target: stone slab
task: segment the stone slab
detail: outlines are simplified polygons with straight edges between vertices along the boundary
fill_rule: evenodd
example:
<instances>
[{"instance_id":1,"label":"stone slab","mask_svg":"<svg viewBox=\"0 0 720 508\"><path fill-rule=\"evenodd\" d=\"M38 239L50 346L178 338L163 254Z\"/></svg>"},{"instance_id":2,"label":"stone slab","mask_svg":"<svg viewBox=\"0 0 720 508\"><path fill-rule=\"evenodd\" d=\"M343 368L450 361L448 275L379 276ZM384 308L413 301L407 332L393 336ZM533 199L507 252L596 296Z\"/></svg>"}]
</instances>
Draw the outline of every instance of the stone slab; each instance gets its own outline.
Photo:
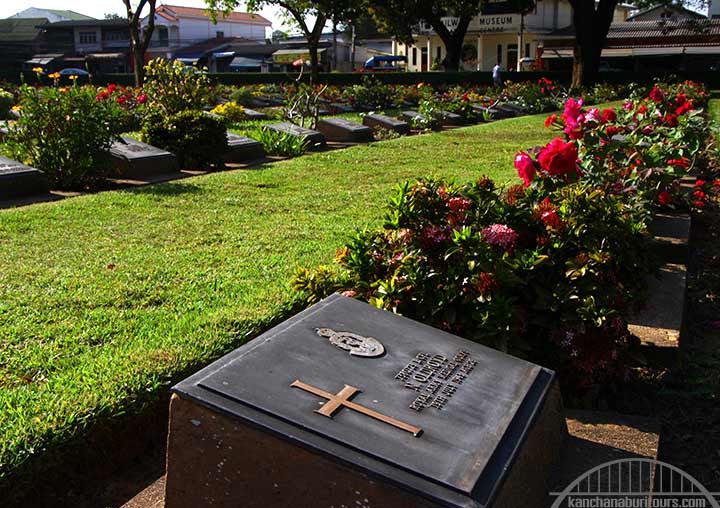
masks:
<instances>
[{"instance_id":1,"label":"stone slab","mask_svg":"<svg viewBox=\"0 0 720 508\"><path fill-rule=\"evenodd\" d=\"M8 158L0 156L0 199L10 199L44 193L49 190L48 181L44 172Z\"/></svg>"},{"instance_id":2,"label":"stone slab","mask_svg":"<svg viewBox=\"0 0 720 508\"><path fill-rule=\"evenodd\" d=\"M324 135L327 140L341 142L353 142L360 143L373 141L373 132L371 128L343 118L329 118L317 121L316 129Z\"/></svg>"},{"instance_id":3,"label":"stone slab","mask_svg":"<svg viewBox=\"0 0 720 508\"><path fill-rule=\"evenodd\" d=\"M486 116L489 115L489 120L494 120L506 117L501 113L496 110L490 108L485 106L474 105L472 108L478 115L478 121L486 121Z\"/></svg>"},{"instance_id":4,"label":"stone slab","mask_svg":"<svg viewBox=\"0 0 720 508\"><path fill-rule=\"evenodd\" d=\"M454 113L446 111L441 112L442 117L441 121L442 125L459 126L465 123L464 119L461 115Z\"/></svg>"},{"instance_id":5,"label":"stone slab","mask_svg":"<svg viewBox=\"0 0 720 508\"><path fill-rule=\"evenodd\" d=\"M166 491L166 508L201 506L211 499L214 506L266 507L339 506L355 500L353 492L370 492L374 506L496 506L531 507L547 488L547 472L558 454L566 432L557 382L551 371L349 298L333 295L276 327L174 387L171 408ZM334 393L344 385L353 403L377 416L334 403L316 389Z\"/></svg>"},{"instance_id":6,"label":"stone slab","mask_svg":"<svg viewBox=\"0 0 720 508\"><path fill-rule=\"evenodd\" d=\"M691 222L691 218L689 214L683 213L657 213L648 228L653 237L654 248L659 250L661 258L664 262L683 264L687 265L689 254L689 242Z\"/></svg>"},{"instance_id":7,"label":"stone slab","mask_svg":"<svg viewBox=\"0 0 720 508\"><path fill-rule=\"evenodd\" d=\"M172 153L139 141L129 137L123 136L121 141L114 142L110 149L113 170L117 176L127 178L142 178L179 171L177 157Z\"/></svg>"},{"instance_id":8,"label":"stone slab","mask_svg":"<svg viewBox=\"0 0 720 508\"><path fill-rule=\"evenodd\" d=\"M667 263L661 267L659 276L652 276L648 278L649 296L646 306L643 310L633 315L628 318L628 329L640 339L642 343L654 345L660 347L677 347L683 324L687 276L687 268L681 264Z\"/></svg>"},{"instance_id":9,"label":"stone slab","mask_svg":"<svg viewBox=\"0 0 720 508\"><path fill-rule=\"evenodd\" d=\"M244 113L246 117L250 120L263 120L268 119L268 115L264 113L250 108L244 108Z\"/></svg>"},{"instance_id":10,"label":"stone slab","mask_svg":"<svg viewBox=\"0 0 720 508\"><path fill-rule=\"evenodd\" d=\"M502 106L507 110L514 111L516 116L524 116L529 114L529 112L524 108L523 107L513 103L503 103Z\"/></svg>"},{"instance_id":11,"label":"stone slab","mask_svg":"<svg viewBox=\"0 0 720 508\"><path fill-rule=\"evenodd\" d=\"M309 129L287 122L280 122L282 123L270 124L263 126L263 129L267 129L290 134L299 137L306 137L310 142L312 146L323 146L327 143L324 135L316 130Z\"/></svg>"},{"instance_id":12,"label":"stone slab","mask_svg":"<svg viewBox=\"0 0 720 508\"><path fill-rule=\"evenodd\" d=\"M336 114L343 113L350 113L355 112L355 108L347 104L339 103L335 102L329 104L330 109Z\"/></svg>"},{"instance_id":13,"label":"stone slab","mask_svg":"<svg viewBox=\"0 0 720 508\"><path fill-rule=\"evenodd\" d=\"M408 134L410 131L410 125L405 121L380 114L371 113L364 116L363 119L363 125L373 128L382 128L394 131L400 134Z\"/></svg>"},{"instance_id":14,"label":"stone slab","mask_svg":"<svg viewBox=\"0 0 720 508\"><path fill-rule=\"evenodd\" d=\"M400 119L407 122L412 125L414 121L424 121L426 117L422 114L416 111L408 110L401 112L399 116Z\"/></svg>"},{"instance_id":15,"label":"stone slab","mask_svg":"<svg viewBox=\"0 0 720 508\"><path fill-rule=\"evenodd\" d=\"M224 157L224 162L235 163L239 163L251 161L263 158L265 154L264 148L259 141L230 132L227 133L228 147L228 151Z\"/></svg>"},{"instance_id":16,"label":"stone slab","mask_svg":"<svg viewBox=\"0 0 720 508\"><path fill-rule=\"evenodd\" d=\"M521 116L516 109L506 104L496 104L492 109L496 110L500 112L505 115L505 119L506 118Z\"/></svg>"}]
</instances>

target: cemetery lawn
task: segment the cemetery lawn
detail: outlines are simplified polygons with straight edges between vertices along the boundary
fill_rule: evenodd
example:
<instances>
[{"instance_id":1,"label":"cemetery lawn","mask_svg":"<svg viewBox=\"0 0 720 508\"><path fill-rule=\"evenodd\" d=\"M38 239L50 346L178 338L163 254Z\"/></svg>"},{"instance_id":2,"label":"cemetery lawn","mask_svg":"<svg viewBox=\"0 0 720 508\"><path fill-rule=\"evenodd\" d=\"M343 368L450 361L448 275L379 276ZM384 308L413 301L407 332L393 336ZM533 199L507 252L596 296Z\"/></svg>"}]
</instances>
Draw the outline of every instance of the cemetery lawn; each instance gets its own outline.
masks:
<instances>
[{"instance_id":1,"label":"cemetery lawn","mask_svg":"<svg viewBox=\"0 0 720 508\"><path fill-rule=\"evenodd\" d=\"M486 173L498 182L517 181L512 161L517 149L549 142L553 134L543 127L545 114L314 154L248 170L223 172L136 189L93 194L65 200L0 211L0 441L0 481L10 479L30 457L67 441L97 422L135 412L167 386L241 344L287 314L297 298L290 286L295 267L332 263L335 252L357 227L381 225L383 208L397 183L428 175L440 175L468 182Z\"/></svg>"}]
</instances>

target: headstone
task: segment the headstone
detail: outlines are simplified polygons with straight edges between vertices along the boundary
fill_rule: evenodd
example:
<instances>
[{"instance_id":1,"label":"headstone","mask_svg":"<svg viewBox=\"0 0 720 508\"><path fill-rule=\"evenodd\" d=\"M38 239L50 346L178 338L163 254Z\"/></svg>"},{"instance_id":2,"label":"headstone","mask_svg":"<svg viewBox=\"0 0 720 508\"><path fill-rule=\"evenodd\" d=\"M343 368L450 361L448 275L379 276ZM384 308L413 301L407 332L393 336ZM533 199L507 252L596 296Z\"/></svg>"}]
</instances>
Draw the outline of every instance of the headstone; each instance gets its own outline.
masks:
<instances>
[{"instance_id":1,"label":"headstone","mask_svg":"<svg viewBox=\"0 0 720 508\"><path fill-rule=\"evenodd\" d=\"M185 508L201 506L257 508L409 507L536 507L548 492L546 482L567 431L554 372L350 298L333 295L267 332L172 388L167 458L165 508Z\"/></svg>"},{"instance_id":2,"label":"headstone","mask_svg":"<svg viewBox=\"0 0 720 508\"><path fill-rule=\"evenodd\" d=\"M140 178L179 171L177 157L172 153L139 141L129 137L123 136L121 141L114 142L110 150L113 168L117 176L128 178Z\"/></svg>"},{"instance_id":3,"label":"headstone","mask_svg":"<svg viewBox=\"0 0 720 508\"><path fill-rule=\"evenodd\" d=\"M504 113L506 118L520 116L517 110L511 107L506 104L499 104L495 105L493 109L502 112L500 113Z\"/></svg>"},{"instance_id":4,"label":"headstone","mask_svg":"<svg viewBox=\"0 0 720 508\"><path fill-rule=\"evenodd\" d=\"M329 118L318 121L316 127L325 137L328 141L349 142L357 142L357 143L374 141L372 128L341 118Z\"/></svg>"},{"instance_id":5,"label":"headstone","mask_svg":"<svg viewBox=\"0 0 720 508\"><path fill-rule=\"evenodd\" d=\"M408 134L410 131L410 126L407 122L381 114L376 114L368 114L363 117L363 125L365 125L374 128L382 128L394 131L400 134Z\"/></svg>"},{"instance_id":6,"label":"headstone","mask_svg":"<svg viewBox=\"0 0 720 508\"><path fill-rule=\"evenodd\" d=\"M464 119L461 115L451 112L445 111L441 112L442 117L441 122L443 125L447 125L456 126L462 125L465 123Z\"/></svg>"},{"instance_id":7,"label":"headstone","mask_svg":"<svg viewBox=\"0 0 720 508\"><path fill-rule=\"evenodd\" d=\"M270 103L264 100L262 100L258 98L253 98L249 101L254 107L258 107L262 108L270 106Z\"/></svg>"},{"instance_id":8,"label":"headstone","mask_svg":"<svg viewBox=\"0 0 720 508\"><path fill-rule=\"evenodd\" d=\"M8 158L0 156L0 199L9 199L43 193L49 191L48 182L44 172Z\"/></svg>"},{"instance_id":9,"label":"headstone","mask_svg":"<svg viewBox=\"0 0 720 508\"><path fill-rule=\"evenodd\" d=\"M515 112L516 116L520 116L529 115L528 110L516 104L512 103L504 103L502 106L507 109L511 110Z\"/></svg>"},{"instance_id":10,"label":"headstone","mask_svg":"<svg viewBox=\"0 0 720 508\"><path fill-rule=\"evenodd\" d=\"M237 163L246 162L263 158L265 154L263 146L259 141L230 132L227 133L228 147L228 151L224 157L224 162Z\"/></svg>"},{"instance_id":11,"label":"headstone","mask_svg":"<svg viewBox=\"0 0 720 508\"><path fill-rule=\"evenodd\" d=\"M253 109L248 108L244 108L243 114L244 113L248 120L265 120L269 117L264 113Z\"/></svg>"},{"instance_id":12,"label":"headstone","mask_svg":"<svg viewBox=\"0 0 720 508\"><path fill-rule=\"evenodd\" d=\"M503 116L497 111L485 106L473 105L471 109L477 113L479 121L485 121L498 119Z\"/></svg>"},{"instance_id":13,"label":"headstone","mask_svg":"<svg viewBox=\"0 0 720 508\"><path fill-rule=\"evenodd\" d=\"M332 113L329 109L325 108L320 108L316 111L318 112L318 116L328 116L332 114Z\"/></svg>"},{"instance_id":14,"label":"headstone","mask_svg":"<svg viewBox=\"0 0 720 508\"><path fill-rule=\"evenodd\" d=\"M289 134L300 137L306 137L310 142L312 146L320 146L326 144L326 140L323 134L315 130L309 129L287 122L280 122L282 123L270 124L263 126L263 129L268 129Z\"/></svg>"},{"instance_id":15,"label":"headstone","mask_svg":"<svg viewBox=\"0 0 720 508\"><path fill-rule=\"evenodd\" d=\"M335 103L330 103L329 105L332 111L337 114L342 113L350 113L355 112L355 110L352 106L345 104L334 102Z\"/></svg>"},{"instance_id":16,"label":"headstone","mask_svg":"<svg viewBox=\"0 0 720 508\"><path fill-rule=\"evenodd\" d=\"M422 114L416 111L409 110L400 112L399 118L411 124L416 121L424 121L426 117Z\"/></svg>"}]
</instances>

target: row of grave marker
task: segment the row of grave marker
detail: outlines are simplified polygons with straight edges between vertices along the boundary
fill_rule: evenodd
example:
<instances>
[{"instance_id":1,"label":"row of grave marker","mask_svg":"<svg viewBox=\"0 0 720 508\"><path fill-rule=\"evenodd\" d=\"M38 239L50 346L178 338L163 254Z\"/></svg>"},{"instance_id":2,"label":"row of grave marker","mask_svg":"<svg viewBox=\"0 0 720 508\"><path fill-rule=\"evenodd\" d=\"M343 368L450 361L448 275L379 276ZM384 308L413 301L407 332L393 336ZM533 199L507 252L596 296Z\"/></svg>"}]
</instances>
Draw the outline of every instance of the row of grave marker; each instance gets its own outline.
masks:
<instances>
[{"instance_id":1,"label":"row of grave marker","mask_svg":"<svg viewBox=\"0 0 720 508\"><path fill-rule=\"evenodd\" d=\"M364 116L362 125L344 118L325 118L318 121L315 130L305 128L286 122L266 125L262 128L308 138L313 149L324 147L328 142L355 143L372 142L374 129L383 128L403 135L410 134L412 122L425 120L424 115L415 111L402 111L398 118L376 113L370 113ZM179 172L177 157L172 153L127 137L123 137L113 144L110 151L114 172L120 178L144 178ZM45 193L49 190L47 179L42 171L5 157L0 157L0 200L11 199ZM261 143L253 139L228 132L228 150L223 160L228 163L245 163L260 159L266 155ZM511 103L489 107L475 106L478 122L488 117L500 119L527 114L525 110ZM444 112L441 124L446 125L460 125L464 123L463 118L455 113ZM264 113L246 109L253 119L267 118ZM7 127L0 127L0 136L7 132Z\"/></svg>"}]
</instances>

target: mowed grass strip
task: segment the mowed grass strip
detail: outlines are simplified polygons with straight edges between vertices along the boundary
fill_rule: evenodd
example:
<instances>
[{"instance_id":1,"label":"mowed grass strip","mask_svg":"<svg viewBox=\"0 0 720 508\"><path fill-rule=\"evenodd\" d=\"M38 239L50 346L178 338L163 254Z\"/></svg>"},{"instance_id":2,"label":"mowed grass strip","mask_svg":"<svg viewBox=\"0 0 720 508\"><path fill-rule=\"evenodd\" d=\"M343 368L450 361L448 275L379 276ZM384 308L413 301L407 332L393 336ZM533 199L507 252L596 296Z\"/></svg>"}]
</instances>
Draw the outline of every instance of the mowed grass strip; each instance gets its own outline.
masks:
<instances>
[{"instance_id":1,"label":"mowed grass strip","mask_svg":"<svg viewBox=\"0 0 720 508\"><path fill-rule=\"evenodd\" d=\"M331 263L335 252L357 227L380 225L384 206L397 183L432 174L469 182L486 173L500 183L516 178L512 159L517 150L547 142L553 135L543 127L544 114L315 154L250 170L224 172L132 190L102 193L0 212L0 434L0 478L5 478L28 457L81 432L90 422L136 410L145 396L176 380L179 374L208 362L242 343L288 309L295 298L290 284L295 267Z\"/></svg>"}]
</instances>

